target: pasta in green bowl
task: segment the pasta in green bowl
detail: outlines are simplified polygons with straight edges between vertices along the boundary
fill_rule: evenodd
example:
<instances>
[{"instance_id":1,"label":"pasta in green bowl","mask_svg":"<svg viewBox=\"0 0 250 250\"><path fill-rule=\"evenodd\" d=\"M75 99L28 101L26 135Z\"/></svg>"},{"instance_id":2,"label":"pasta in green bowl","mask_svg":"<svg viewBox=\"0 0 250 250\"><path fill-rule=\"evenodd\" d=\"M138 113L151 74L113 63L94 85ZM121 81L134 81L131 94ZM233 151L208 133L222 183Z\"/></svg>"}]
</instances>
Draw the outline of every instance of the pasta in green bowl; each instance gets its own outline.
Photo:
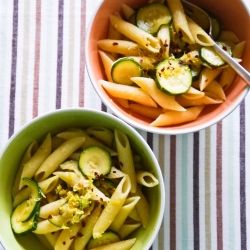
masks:
<instances>
[{"instance_id":1,"label":"pasta in green bowl","mask_svg":"<svg viewBox=\"0 0 250 250\"><path fill-rule=\"evenodd\" d=\"M160 168L154 154L139 133L118 118L103 112L79 108L75 109L58 110L44 115L33 120L12 137L1 155L0 166L0 207L1 211L0 218L5 227L0 229L0 235L2 243L7 249L80 249L143 249L149 249L158 233L163 217L165 202L165 195L164 184ZM104 126L99 126L101 121Z\"/></svg>"}]
</instances>

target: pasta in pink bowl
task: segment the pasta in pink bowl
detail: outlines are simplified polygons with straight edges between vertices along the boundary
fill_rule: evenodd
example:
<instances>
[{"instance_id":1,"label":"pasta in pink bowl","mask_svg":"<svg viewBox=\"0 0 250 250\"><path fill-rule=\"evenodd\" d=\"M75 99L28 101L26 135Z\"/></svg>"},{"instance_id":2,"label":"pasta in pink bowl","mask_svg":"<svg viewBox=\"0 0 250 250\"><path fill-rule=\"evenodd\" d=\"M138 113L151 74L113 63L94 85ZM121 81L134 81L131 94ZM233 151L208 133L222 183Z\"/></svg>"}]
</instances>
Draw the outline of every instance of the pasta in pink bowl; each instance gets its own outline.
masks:
<instances>
[{"instance_id":1,"label":"pasta in pink bowl","mask_svg":"<svg viewBox=\"0 0 250 250\"><path fill-rule=\"evenodd\" d=\"M185 15L181 1L162 0L158 1L141 0L136 2L131 0L119 0L114 3L112 0L105 0L98 7L89 24L86 39L85 55L88 74L97 93L104 103L117 116L134 127L154 133L163 134L180 134L198 131L219 122L232 112L241 102L245 97L249 90L246 83L210 48L215 42L225 50L249 71L250 65L248 58L250 51L250 35L247 28L249 24L249 14L242 1L235 0L231 1L189 1L203 8L209 15L213 22L214 40L210 38L206 32L208 27L207 23L198 16L190 18Z\"/></svg>"},{"instance_id":2,"label":"pasta in pink bowl","mask_svg":"<svg viewBox=\"0 0 250 250\"><path fill-rule=\"evenodd\" d=\"M112 115L96 110L80 109L72 109L58 110L44 115L33 120L22 128L10 140L1 154L0 167L0 206L1 210L0 219L5 226L0 228L1 244L7 249L43 250L48 249L98 249L149 249L157 235L163 218L165 203L165 189L160 167L151 149L140 135L129 125ZM100 121L106 125L100 127Z\"/></svg>"}]
</instances>

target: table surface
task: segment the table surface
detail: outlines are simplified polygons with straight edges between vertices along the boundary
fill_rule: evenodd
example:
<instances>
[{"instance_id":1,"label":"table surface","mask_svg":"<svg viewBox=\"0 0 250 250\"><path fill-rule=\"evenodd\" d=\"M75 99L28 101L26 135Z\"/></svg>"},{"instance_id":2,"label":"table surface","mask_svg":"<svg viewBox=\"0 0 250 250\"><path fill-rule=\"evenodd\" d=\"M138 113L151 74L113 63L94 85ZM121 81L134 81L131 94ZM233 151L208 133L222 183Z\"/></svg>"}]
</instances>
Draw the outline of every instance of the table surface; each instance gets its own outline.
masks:
<instances>
[{"instance_id":1,"label":"table surface","mask_svg":"<svg viewBox=\"0 0 250 250\"><path fill-rule=\"evenodd\" d=\"M250 167L250 153L250 129L250 96L248 95L238 108L222 121L215 125L199 132L175 136L154 135L143 131L139 131L153 150L160 164L165 181L166 195L166 205L164 219L158 235L151 249L250 249ZM84 57L84 34L89 20L95 7L99 4L100 0L77 0L73 1L65 0L52 1L48 0L28 0L18 1L0 0L0 150L2 150L11 136L34 117L56 109L72 107L83 107L101 110L111 113L101 102L91 84L86 71ZM250 0L245 0L246 4L250 7ZM4 248L0 242L0 249Z\"/></svg>"}]
</instances>

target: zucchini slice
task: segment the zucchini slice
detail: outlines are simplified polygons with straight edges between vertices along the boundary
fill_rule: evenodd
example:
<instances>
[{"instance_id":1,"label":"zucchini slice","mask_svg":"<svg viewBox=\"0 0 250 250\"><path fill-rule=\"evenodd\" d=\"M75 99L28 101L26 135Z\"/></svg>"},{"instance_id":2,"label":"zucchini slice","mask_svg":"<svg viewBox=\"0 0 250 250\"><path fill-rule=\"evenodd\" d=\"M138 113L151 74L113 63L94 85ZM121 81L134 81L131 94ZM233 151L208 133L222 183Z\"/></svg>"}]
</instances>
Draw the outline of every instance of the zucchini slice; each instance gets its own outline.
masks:
<instances>
[{"instance_id":1,"label":"zucchini slice","mask_svg":"<svg viewBox=\"0 0 250 250\"><path fill-rule=\"evenodd\" d=\"M42 195L41 190L39 186L34 180L27 178L23 178L22 180L25 186L26 184L30 190L30 194L29 198L17 206L11 216L11 223L13 231L18 234L24 234L32 231L36 229L40 211L40 202Z\"/></svg>"},{"instance_id":2,"label":"zucchini slice","mask_svg":"<svg viewBox=\"0 0 250 250\"><path fill-rule=\"evenodd\" d=\"M163 4L159 3L151 3L144 6L139 9L136 15L136 25L141 29L151 34L155 34L159 30L160 26L164 24L168 24L171 20L172 16L167 6Z\"/></svg>"},{"instance_id":3,"label":"zucchini slice","mask_svg":"<svg viewBox=\"0 0 250 250\"><path fill-rule=\"evenodd\" d=\"M183 63L181 60L177 59L168 59L158 64L156 68L156 82L159 89L169 94L174 95L182 94L188 91L192 83L192 75L189 66Z\"/></svg>"},{"instance_id":4,"label":"zucchini slice","mask_svg":"<svg viewBox=\"0 0 250 250\"><path fill-rule=\"evenodd\" d=\"M226 63L216 52L212 47L202 47L199 52L201 60L206 64L214 68L222 67L222 66L226 65ZM229 46L223 42L217 42L217 44L231 56L232 56L232 51L230 47L231 46Z\"/></svg>"},{"instance_id":5,"label":"zucchini slice","mask_svg":"<svg viewBox=\"0 0 250 250\"><path fill-rule=\"evenodd\" d=\"M112 161L110 153L104 149L100 147L95 146L91 146L87 148L81 153L79 160L79 168L80 170L84 175L89 177L93 179L98 179L101 175L105 175L109 173L111 169Z\"/></svg>"},{"instance_id":6,"label":"zucchini slice","mask_svg":"<svg viewBox=\"0 0 250 250\"><path fill-rule=\"evenodd\" d=\"M142 69L139 63L132 58L128 57L124 57L119 59L114 62L111 68L111 75L113 82L120 84L128 85L132 85L134 83L129 79L132 77L138 77L142 76Z\"/></svg>"},{"instance_id":7,"label":"zucchini slice","mask_svg":"<svg viewBox=\"0 0 250 250\"><path fill-rule=\"evenodd\" d=\"M100 238L95 238L97 239L91 238L89 241L87 247L88 250L98 247L106 245L120 241L121 239L119 235L113 231L109 230L105 231Z\"/></svg>"}]
</instances>

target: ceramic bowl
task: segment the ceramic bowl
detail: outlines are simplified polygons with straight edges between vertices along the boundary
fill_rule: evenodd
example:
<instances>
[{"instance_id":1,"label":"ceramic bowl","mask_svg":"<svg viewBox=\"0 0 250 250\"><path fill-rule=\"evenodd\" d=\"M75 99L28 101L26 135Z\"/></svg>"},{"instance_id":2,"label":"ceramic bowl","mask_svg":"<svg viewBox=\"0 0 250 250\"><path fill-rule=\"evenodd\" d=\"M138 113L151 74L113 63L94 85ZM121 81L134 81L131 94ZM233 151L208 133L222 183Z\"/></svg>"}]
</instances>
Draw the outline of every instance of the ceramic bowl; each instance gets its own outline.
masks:
<instances>
[{"instance_id":1,"label":"ceramic bowl","mask_svg":"<svg viewBox=\"0 0 250 250\"><path fill-rule=\"evenodd\" d=\"M132 148L136 150L141 156L145 165L145 168L151 171L159 181L159 185L152 188L147 188L146 195L150 204L152 212L150 216L150 220L146 230L142 228L136 231L134 236L138 239L132 250L149 249L153 242L159 230L163 217L165 202L165 192L163 179L160 167L152 151L146 142L137 131L127 124L114 116L103 112L92 110L80 109L67 109L55 111L36 118L22 128L12 136L0 155L0 181L1 185L0 192L0 220L2 225L0 228L0 240L5 248L7 250L17 249L36 250L46 249L37 239L32 233L25 236L17 236L13 234L10 223L10 218L12 211L12 201L11 192L15 175L16 175L20 162L29 144L36 139L39 143L49 132L53 135L68 128L74 127L85 128L91 126L97 126L101 123L106 127L112 129L116 128L127 134Z\"/></svg>"},{"instance_id":2,"label":"ceramic bowl","mask_svg":"<svg viewBox=\"0 0 250 250\"><path fill-rule=\"evenodd\" d=\"M131 125L135 127L149 132L161 134L180 134L198 131L214 124L220 121L233 111L242 101L248 92L247 84L242 79L237 76L232 85L226 93L227 99L221 104L207 106L202 112L197 120L190 122L167 127L153 127L149 125L152 121L129 111L129 109L124 108L121 106L110 97L98 83L98 79L106 79L105 73L98 52L97 42L98 40L107 38L109 19L109 15L117 12L121 12L121 5L126 4L134 8L137 8L146 4L149 0L115 0L105 0L98 6L93 16L88 25L88 30L86 36L86 45L85 49L87 70L91 81L97 93L107 107L111 109L113 113ZM205 1L191 0L189 1L195 3L199 6L214 13L221 21L225 30L230 30L236 33L241 41L246 40L247 42L243 57L242 65L250 72L250 62L249 58L250 54L250 31L249 33L250 22L249 11L242 0L232 0L231 1L223 0L218 1L216 0Z\"/></svg>"}]
</instances>

